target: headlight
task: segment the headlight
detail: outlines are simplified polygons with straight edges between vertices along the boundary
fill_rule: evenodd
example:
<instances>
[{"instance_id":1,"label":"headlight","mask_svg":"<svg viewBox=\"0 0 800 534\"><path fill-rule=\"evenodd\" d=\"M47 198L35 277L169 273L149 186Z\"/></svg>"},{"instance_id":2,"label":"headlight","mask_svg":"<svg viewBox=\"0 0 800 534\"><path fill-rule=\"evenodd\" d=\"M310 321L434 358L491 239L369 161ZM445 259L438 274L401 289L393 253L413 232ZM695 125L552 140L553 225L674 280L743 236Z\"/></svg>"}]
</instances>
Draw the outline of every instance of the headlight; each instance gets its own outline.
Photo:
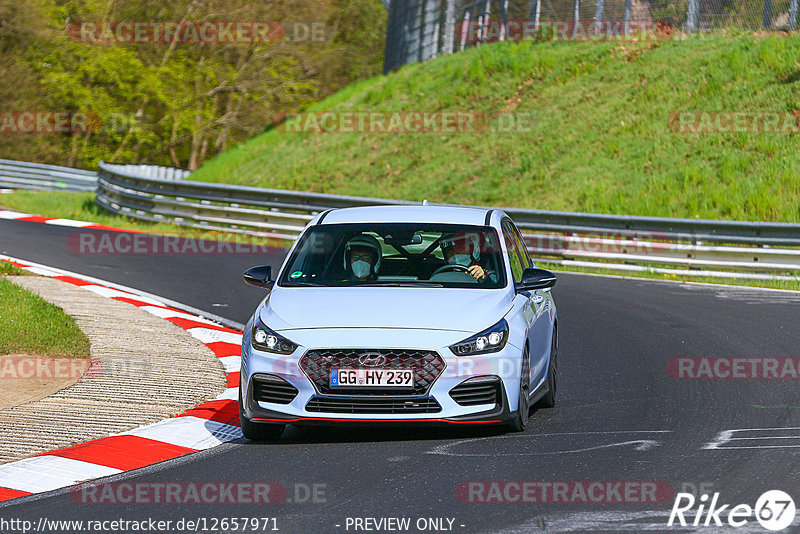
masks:
<instances>
[{"instance_id":1,"label":"headlight","mask_svg":"<svg viewBox=\"0 0 800 534\"><path fill-rule=\"evenodd\" d=\"M288 355L292 353L297 349L297 345L273 331L263 324L257 316L254 322L252 330L252 346L258 350L272 353Z\"/></svg>"},{"instance_id":2,"label":"headlight","mask_svg":"<svg viewBox=\"0 0 800 534\"><path fill-rule=\"evenodd\" d=\"M505 319L502 319L493 326L475 335L449 347L452 352L457 356L467 356L490 353L500 351L506 344L508 337L508 325Z\"/></svg>"}]
</instances>

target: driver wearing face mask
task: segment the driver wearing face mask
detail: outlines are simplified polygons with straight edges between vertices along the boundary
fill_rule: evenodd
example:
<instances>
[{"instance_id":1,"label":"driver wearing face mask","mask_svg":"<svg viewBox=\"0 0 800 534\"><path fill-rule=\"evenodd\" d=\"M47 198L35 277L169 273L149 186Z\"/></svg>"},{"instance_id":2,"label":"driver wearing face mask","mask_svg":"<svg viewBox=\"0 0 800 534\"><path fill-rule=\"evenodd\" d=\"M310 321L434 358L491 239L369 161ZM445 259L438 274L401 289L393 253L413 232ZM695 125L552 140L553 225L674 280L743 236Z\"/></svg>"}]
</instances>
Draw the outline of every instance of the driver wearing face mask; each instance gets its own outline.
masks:
<instances>
[{"instance_id":1,"label":"driver wearing face mask","mask_svg":"<svg viewBox=\"0 0 800 534\"><path fill-rule=\"evenodd\" d=\"M346 244L344 254L344 265L348 280L363 281L372 280L376 279L379 269L381 261L381 247L376 237L364 234L352 237Z\"/></svg>"},{"instance_id":2,"label":"driver wearing face mask","mask_svg":"<svg viewBox=\"0 0 800 534\"><path fill-rule=\"evenodd\" d=\"M445 260L448 264L455 265L460 265L466 268L468 273L479 282L483 282L489 279L494 280L494 274L490 271L485 270L483 266L479 263L480 259L480 234L472 232L456 232L458 233L442 235L439 242Z\"/></svg>"}]
</instances>

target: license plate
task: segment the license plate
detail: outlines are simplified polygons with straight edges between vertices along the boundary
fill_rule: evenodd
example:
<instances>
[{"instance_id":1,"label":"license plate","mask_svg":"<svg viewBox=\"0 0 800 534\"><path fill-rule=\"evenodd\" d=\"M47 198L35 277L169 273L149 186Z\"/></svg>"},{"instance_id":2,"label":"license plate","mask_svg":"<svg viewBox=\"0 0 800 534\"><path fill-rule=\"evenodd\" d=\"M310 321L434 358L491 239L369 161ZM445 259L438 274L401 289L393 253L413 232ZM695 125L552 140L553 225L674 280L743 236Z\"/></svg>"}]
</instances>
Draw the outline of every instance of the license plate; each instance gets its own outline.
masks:
<instances>
[{"instance_id":1,"label":"license plate","mask_svg":"<svg viewBox=\"0 0 800 534\"><path fill-rule=\"evenodd\" d=\"M330 386L335 387L339 386L354 387L413 387L413 371L406 369L331 369L330 380Z\"/></svg>"}]
</instances>

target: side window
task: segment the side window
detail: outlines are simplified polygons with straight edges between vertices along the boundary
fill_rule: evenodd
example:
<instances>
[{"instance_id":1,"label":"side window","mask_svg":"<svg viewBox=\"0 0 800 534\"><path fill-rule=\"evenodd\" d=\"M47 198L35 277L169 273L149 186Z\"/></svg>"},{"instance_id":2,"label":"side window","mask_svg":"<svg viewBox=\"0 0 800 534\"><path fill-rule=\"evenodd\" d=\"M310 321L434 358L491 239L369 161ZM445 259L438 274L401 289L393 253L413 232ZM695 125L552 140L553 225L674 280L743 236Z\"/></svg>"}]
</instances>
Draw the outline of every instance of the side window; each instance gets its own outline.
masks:
<instances>
[{"instance_id":1,"label":"side window","mask_svg":"<svg viewBox=\"0 0 800 534\"><path fill-rule=\"evenodd\" d=\"M515 225L511 224L509 225L514 229L513 235L519 251L521 260L522 261L523 269L533 267L533 263L531 259L524 241L518 229Z\"/></svg>"},{"instance_id":2,"label":"side window","mask_svg":"<svg viewBox=\"0 0 800 534\"><path fill-rule=\"evenodd\" d=\"M512 272L513 278L515 282L520 282L522 279L523 264L520 257L515 241L513 228L509 225L507 221L503 221L503 234L507 250L507 255Z\"/></svg>"}]
</instances>

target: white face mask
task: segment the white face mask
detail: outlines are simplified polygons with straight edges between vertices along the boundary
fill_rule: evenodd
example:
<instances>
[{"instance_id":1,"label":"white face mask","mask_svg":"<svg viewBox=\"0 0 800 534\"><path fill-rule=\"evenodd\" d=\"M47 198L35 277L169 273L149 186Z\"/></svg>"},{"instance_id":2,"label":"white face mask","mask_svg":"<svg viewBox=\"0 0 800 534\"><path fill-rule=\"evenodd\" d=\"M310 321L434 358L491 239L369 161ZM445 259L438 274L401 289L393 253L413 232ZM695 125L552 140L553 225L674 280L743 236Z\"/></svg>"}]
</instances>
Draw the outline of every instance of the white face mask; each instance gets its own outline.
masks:
<instances>
[{"instance_id":1,"label":"white face mask","mask_svg":"<svg viewBox=\"0 0 800 534\"><path fill-rule=\"evenodd\" d=\"M467 267L472 263L472 259L471 255L467 254L453 254L448 261L452 264L456 264L461 265Z\"/></svg>"},{"instance_id":2,"label":"white face mask","mask_svg":"<svg viewBox=\"0 0 800 534\"><path fill-rule=\"evenodd\" d=\"M354 275L358 278L363 278L367 277L370 273L371 269L371 265L367 262L362 260L355 261L351 265Z\"/></svg>"}]
</instances>

